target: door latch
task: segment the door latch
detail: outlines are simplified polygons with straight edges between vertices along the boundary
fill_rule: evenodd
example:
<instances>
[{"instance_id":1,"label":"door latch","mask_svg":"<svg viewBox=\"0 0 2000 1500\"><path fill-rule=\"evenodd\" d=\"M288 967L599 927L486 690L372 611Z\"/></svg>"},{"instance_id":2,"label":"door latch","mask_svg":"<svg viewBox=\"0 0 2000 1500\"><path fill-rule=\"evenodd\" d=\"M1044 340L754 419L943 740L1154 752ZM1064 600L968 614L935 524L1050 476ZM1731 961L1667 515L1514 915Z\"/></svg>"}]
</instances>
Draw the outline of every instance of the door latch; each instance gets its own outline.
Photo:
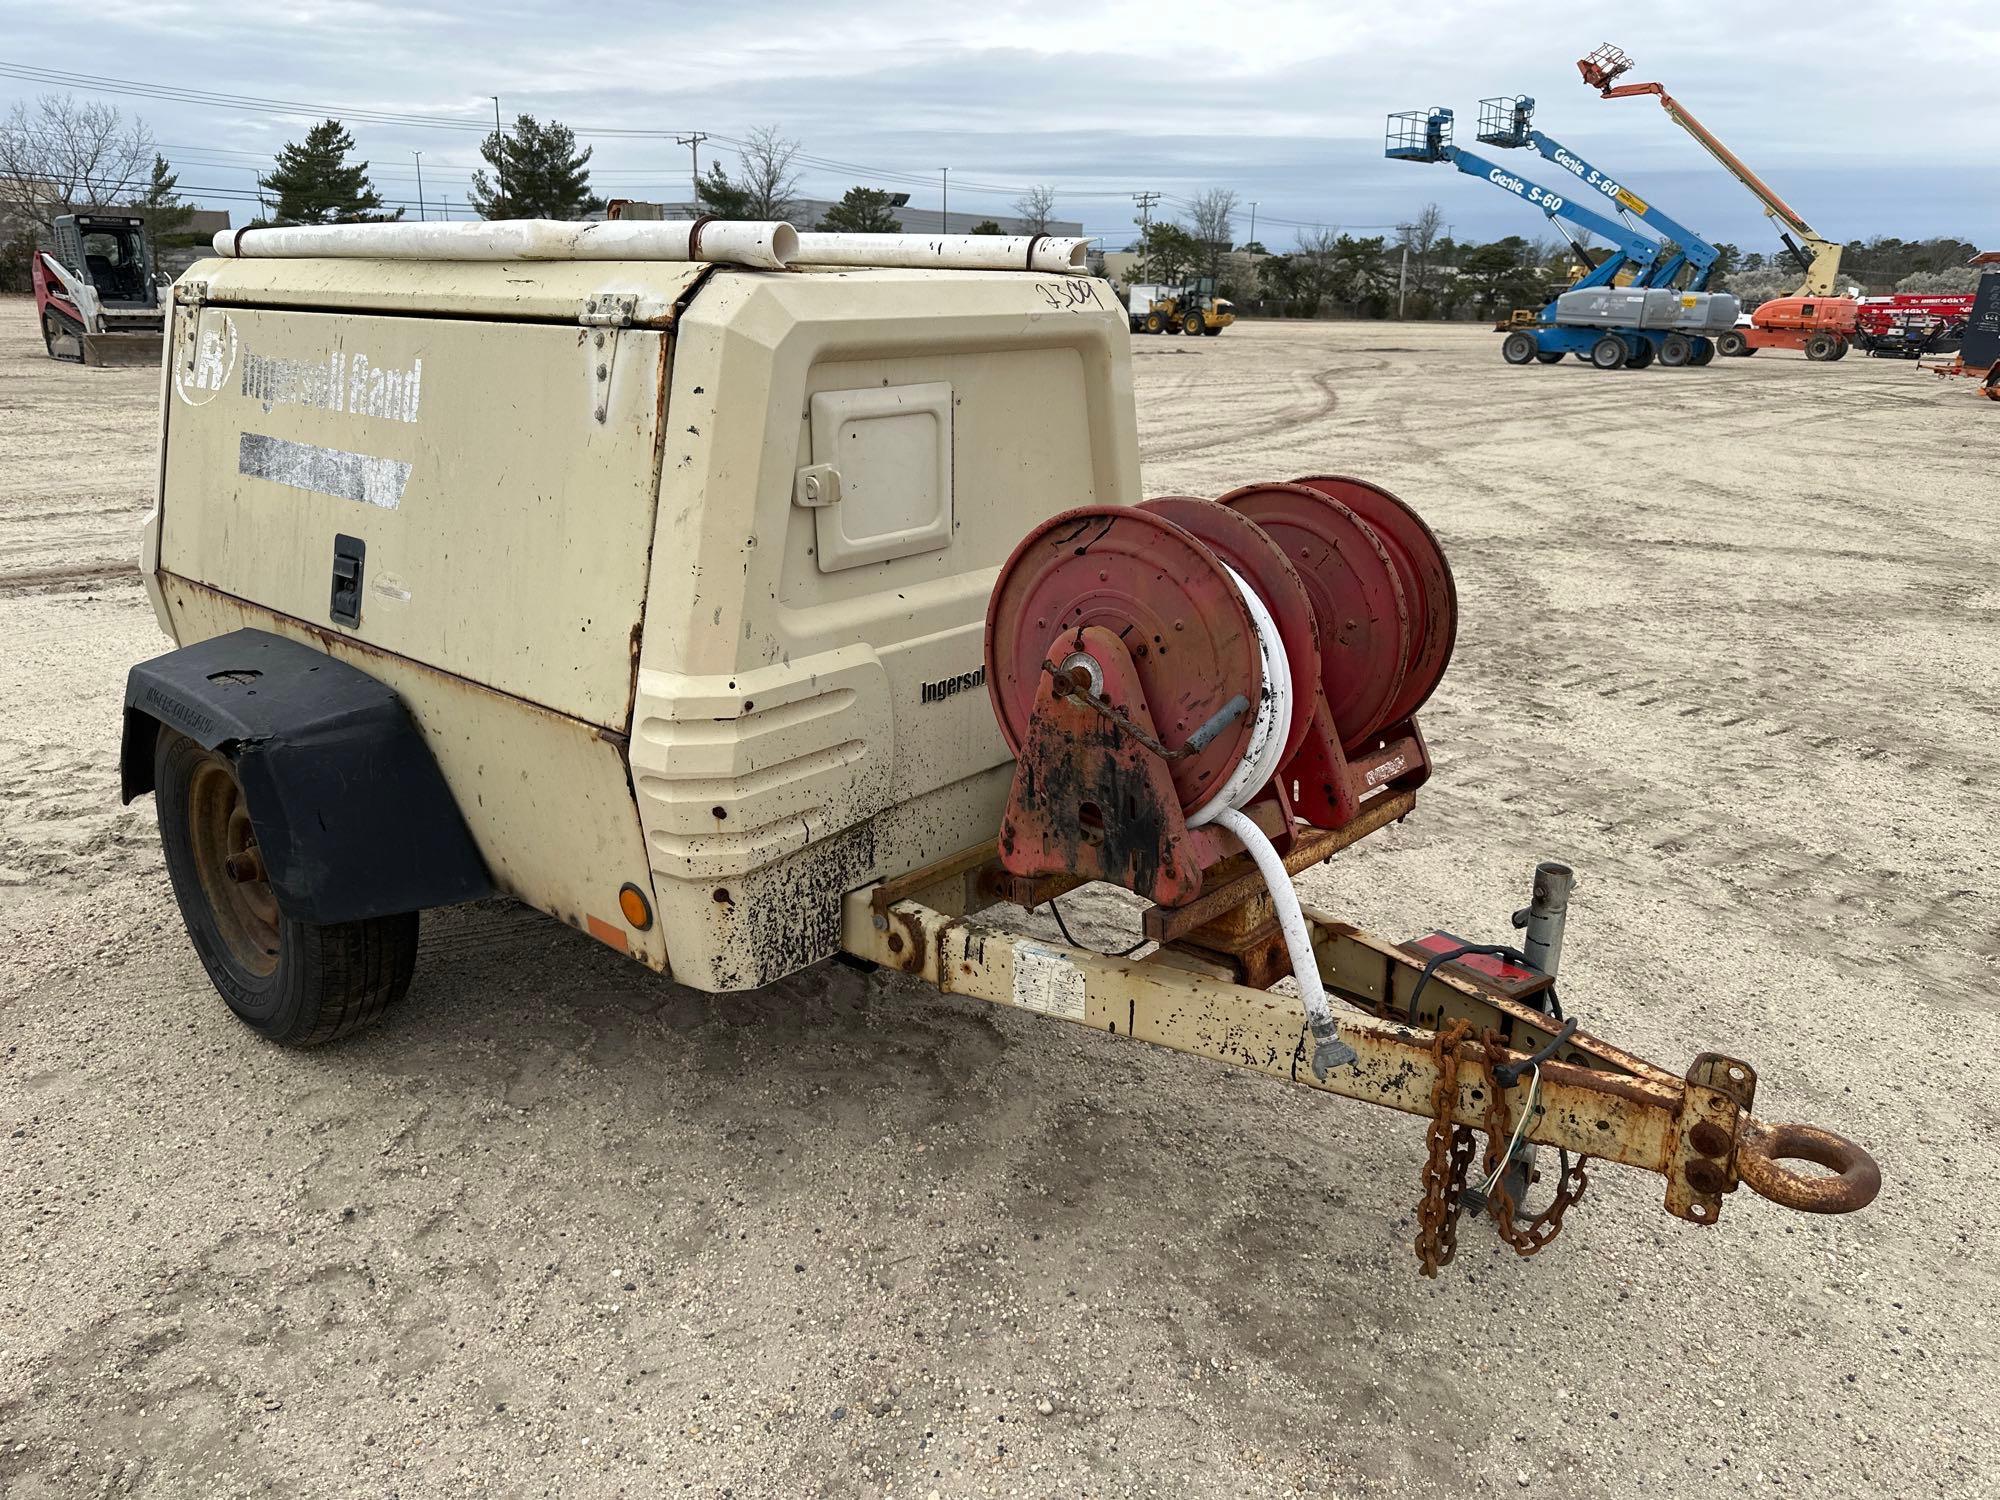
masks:
<instances>
[{"instance_id":1,"label":"door latch","mask_svg":"<svg viewBox=\"0 0 2000 1500\"><path fill-rule=\"evenodd\" d=\"M798 470L795 477L794 504L806 508L819 508L837 503L842 497L841 475L835 465L822 463L804 467Z\"/></svg>"},{"instance_id":2,"label":"door latch","mask_svg":"<svg viewBox=\"0 0 2000 1500\"><path fill-rule=\"evenodd\" d=\"M334 540L334 551L332 564L330 616L333 622L358 628L361 608L361 593L366 545L362 539L338 533Z\"/></svg>"}]
</instances>

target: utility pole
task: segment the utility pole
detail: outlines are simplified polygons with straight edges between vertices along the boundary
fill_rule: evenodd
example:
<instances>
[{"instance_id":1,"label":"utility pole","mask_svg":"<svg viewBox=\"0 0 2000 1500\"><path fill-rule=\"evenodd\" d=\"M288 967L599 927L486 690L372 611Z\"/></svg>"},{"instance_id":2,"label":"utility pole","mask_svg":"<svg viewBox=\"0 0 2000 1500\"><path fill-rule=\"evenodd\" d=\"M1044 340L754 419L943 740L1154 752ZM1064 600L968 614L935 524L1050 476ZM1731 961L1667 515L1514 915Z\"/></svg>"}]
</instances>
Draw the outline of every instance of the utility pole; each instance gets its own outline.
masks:
<instances>
[{"instance_id":1,"label":"utility pole","mask_svg":"<svg viewBox=\"0 0 2000 1500\"><path fill-rule=\"evenodd\" d=\"M699 213L700 181L699 158L699 144L709 138L707 133L697 131L686 136L676 136L676 144L690 147L693 166L693 176L694 206Z\"/></svg>"},{"instance_id":2,"label":"utility pole","mask_svg":"<svg viewBox=\"0 0 2000 1500\"><path fill-rule=\"evenodd\" d=\"M1261 299L1261 283L1257 273L1257 258L1255 228L1258 200L1250 200L1250 230L1246 253L1250 275L1249 280L1251 291Z\"/></svg>"},{"instance_id":3,"label":"utility pole","mask_svg":"<svg viewBox=\"0 0 2000 1500\"><path fill-rule=\"evenodd\" d=\"M424 221L427 217L424 203L423 187L421 173L421 150L413 150L416 167L417 195L420 221Z\"/></svg>"},{"instance_id":4,"label":"utility pole","mask_svg":"<svg viewBox=\"0 0 2000 1500\"><path fill-rule=\"evenodd\" d=\"M1133 200L1140 208L1142 232L1141 243L1141 276L1143 280L1149 280L1149 247L1147 239L1149 224L1150 209L1159 200L1160 194L1154 190L1130 194Z\"/></svg>"},{"instance_id":5,"label":"utility pole","mask_svg":"<svg viewBox=\"0 0 2000 1500\"><path fill-rule=\"evenodd\" d=\"M942 188L941 224L940 229L941 234L949 233L948 214L948 180L949 170L948 166L941 168Z\"/></svg>"},{"instance_id":6,"label":"utility pole","mask_svg":"<svg viewBox=\"0 0 2000 1500\"><path fill-rule=\"evenodd\" d=\"M1399 273L1398 298L1397 306L1399 321L1404 318L1405 301L1407 282L1409 251L1409 244L1406 236L1401 247L1401 263Z\"/></svg>"},{"instance_id":7,"label":"utility pole","mask_svg":"<svg viewBox=\"0 0 2000 1500\"><path fill-rule=\"evenodd\" d=\"M500 96L490 96L495 106L495 136L502 135Z\"/></svg>"}]
</instances>

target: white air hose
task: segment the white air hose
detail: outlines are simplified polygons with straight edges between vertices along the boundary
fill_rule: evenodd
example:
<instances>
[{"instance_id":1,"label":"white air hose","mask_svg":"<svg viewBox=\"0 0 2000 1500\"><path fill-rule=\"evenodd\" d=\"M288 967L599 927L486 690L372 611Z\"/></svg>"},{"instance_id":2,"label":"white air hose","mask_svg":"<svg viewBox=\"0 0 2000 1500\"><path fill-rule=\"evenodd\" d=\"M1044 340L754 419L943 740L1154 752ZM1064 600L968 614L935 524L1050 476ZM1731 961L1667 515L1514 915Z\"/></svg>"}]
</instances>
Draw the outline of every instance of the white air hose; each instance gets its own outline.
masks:
<instances>
[{"instance_id":1,"label":"white air hose","mask_svg":"<svg viewBox=\"0 0 2000 1500\"><path fill-rule=\"evenodd\" d=\"M1295 888L1279 854L1262 829L1239 809L1267 784L1278 767L1294 712L1295 684L1276 624L1268 608L1235 570L1223 564L1250 615L1257 634L1266 687L1257 707L1249 745L1237 768L1215 795L1187 820L1190 828L1216 823L1236 836L1244 845L1270 892L1315 1043L1311 1064L1315 1077L1324 1081L1330 1068L1354 1063L1358 1054L1339 1038L1338 1024L1324 990L1308 928Z\"/></svg>"}]
</instances>

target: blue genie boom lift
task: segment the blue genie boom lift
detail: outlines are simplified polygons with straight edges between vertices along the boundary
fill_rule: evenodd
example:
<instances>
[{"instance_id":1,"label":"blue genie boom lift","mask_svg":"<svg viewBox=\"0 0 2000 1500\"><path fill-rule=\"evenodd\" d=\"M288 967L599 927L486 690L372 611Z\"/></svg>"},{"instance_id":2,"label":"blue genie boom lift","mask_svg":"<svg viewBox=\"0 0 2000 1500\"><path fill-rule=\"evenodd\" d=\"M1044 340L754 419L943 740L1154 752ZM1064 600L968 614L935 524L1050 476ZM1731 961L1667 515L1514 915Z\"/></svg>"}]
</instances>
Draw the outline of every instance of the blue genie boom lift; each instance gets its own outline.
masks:
<instances>
[{"instance_id":1,"label":"blue genie boom lift","mask_svg":"<svg viewBox=\"0 0 2000 1500\"><path fill-rule=\"evenodd\" d=\"M1653 288L1678 289L1701 300L1689 304L1684 295L1675 331L1662 338L1658 355L1663 365L1708 364L1716 352L1711 336L1735 326L1741 305L1733 295L1708 291L1720 254L1715 246L1621 182L1531 125L1536 101L1529 95L1488 98L1480 102L1479 141L1509 149L1531 148L1604 198L1609 206L1637 218L1675 247L1672 254L1659 261L1633 284Z\"/></svg>"},{"instance_id":2,"label":"blue genie boom lift","mask_svg":"<svg viewBox=\"0 0 2000 1500\"><path fill-rule=\"evenodd\" d=\"M1463 173L1489 182L1540 209L1571 241L1590 270L1545 307L1537 322L1510 330L1501 348L1508 363L1555 363L1568 353L1601 369L1643 368L1653 363L1674 323L1681 294L1643 284L1660 256L1661 244L1628 225L1614 222L1560 193L1552 192L1450 141L1453 111L1438 107L1390 115L1384 155L1393 159L1450 163ZM1616 249L1594 261L1563 221L1610 240ZM1616 278L1630 270L1634 284L1621 287Z\"/></svg>"}]
</instances>

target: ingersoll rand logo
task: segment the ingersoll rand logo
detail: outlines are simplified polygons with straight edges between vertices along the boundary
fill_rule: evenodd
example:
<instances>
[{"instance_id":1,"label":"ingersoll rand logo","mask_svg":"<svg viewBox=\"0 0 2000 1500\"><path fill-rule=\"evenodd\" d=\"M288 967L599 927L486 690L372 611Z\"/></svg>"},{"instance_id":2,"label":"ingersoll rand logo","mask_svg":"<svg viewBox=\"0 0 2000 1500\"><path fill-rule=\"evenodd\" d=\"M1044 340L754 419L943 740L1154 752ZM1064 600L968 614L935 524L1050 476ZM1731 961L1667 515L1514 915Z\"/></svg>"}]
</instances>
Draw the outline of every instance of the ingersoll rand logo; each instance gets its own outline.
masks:
<instances>
[{"instance_id":1,"label":"ingersoll rand logo","mask_svg":"<svg viewBox=\"0 0 2000 1500\"><path fill-rule=\"evenodd\" d=\"M973 670L921 684L921 702L926 705L941 702L964 691L981 687L985 684L985 666Z\"/></svg>"}]
</instances>

